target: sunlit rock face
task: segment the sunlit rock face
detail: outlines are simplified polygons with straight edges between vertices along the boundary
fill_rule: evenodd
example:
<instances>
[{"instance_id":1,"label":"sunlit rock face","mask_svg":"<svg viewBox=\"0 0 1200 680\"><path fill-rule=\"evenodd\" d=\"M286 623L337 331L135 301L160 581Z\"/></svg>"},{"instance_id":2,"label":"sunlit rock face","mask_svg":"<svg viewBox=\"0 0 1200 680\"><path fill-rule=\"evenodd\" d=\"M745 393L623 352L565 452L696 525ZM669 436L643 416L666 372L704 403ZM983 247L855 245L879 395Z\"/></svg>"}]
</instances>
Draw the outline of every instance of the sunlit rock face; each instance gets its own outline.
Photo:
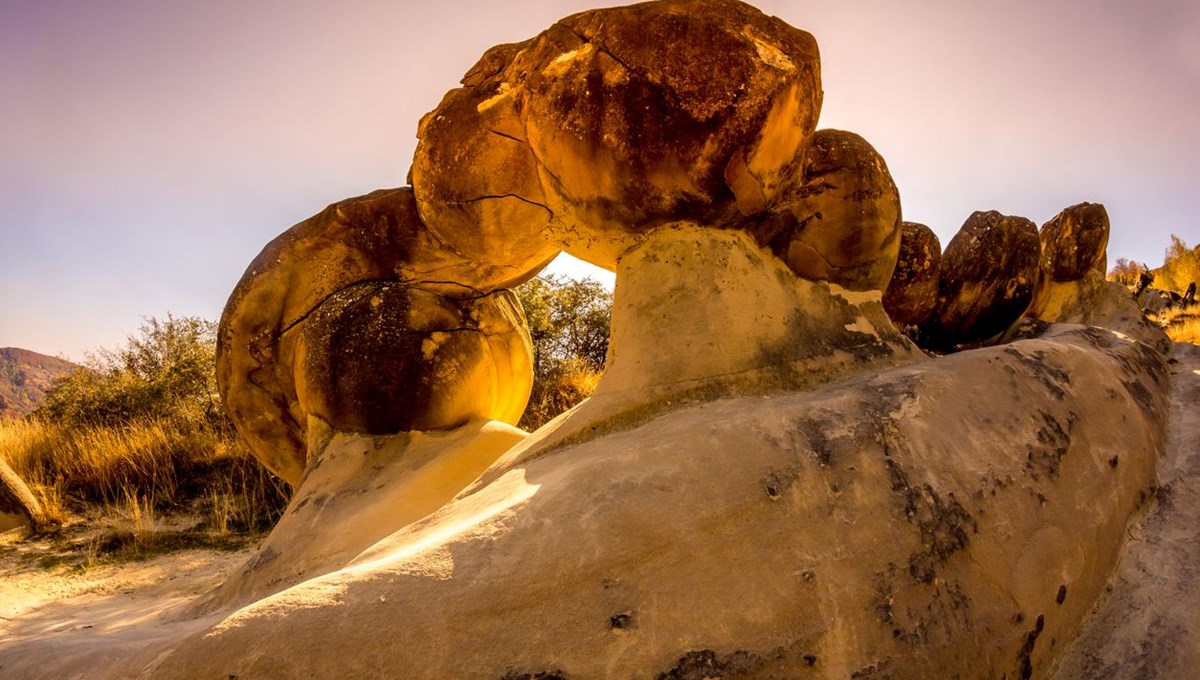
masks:
<instances>
[{"instance_id":1,"label":"sunlit rock face","mask_svg":"<svg viewBox=\"0 0 1200 680\"><path fill-rule=\"evenodd\" d=\"M822 96L817 48L813 36L733 0L672 0L584 12L561 20L530 41L493 48L421 123L411 177L422 215L433 231L456 251L485 263L501 257L532 262L543 256L547 234L573 254L608 268L644 232L666 223L687 219L716 227L769 209L783 186L798 176L816 124Z\"/></svg>"},{"instance_id":2,"label":"sunlit rock face","mask_svg":"<svg viewBox=\"0 0 1200 680\"><path fill-rule=\"evenodd\" d=\"M297 485L308 463L306 427L309 413L304 406L323 401L314 390L302 405L296 386L298 370L314 376L318 368L298 366L297 349L301 336L307 337L306 345L321 344L315 333L303 331L316 309L325 304L323 329L334 330L328 322L336 299L352 297L352 287L381 282L395 284L387 290L413 292L416 285L429 292L422 299L472 300L532 276L541 266L523 269L519 265L478 263L465 258L440 242L421 222L411 188L383 190L338 202L291 228L267 245L249 266L226 304L219 328L217 367L218 384L229 413L255 455L271 470L293 485ZM350 396L344 387L334 400L368 401L381 391L403 392L414 388L381 385L375 379L369 392ZM350 337L342 336L378 359L402 350L384 343L367 350L370 337ZM379 429L364 423L404 417L363 414L355 426L371 431ZM504 391L518 395L530 378L524 375ZM384 326L382 315L392 315L389 323L398 322L396 310L374 308L380 315L375 323ZM367 316L355 315L360 331L370 327ZM508 318L514 313L511 302L504 304ZM360 363L356 371L369 372L368 364ZM506 414L520 409L511 405L500 411ZM503 323L519 326L524 323L511 318ZM417 323L414 329L437 330ZM480 303L463 303L478 310ZM382 402L373 408L388 409Z\"/></svg>"},{"instance_id":3,"label":"sunlit rock face","mask_svg":"<svg viewBox=\"0 0 1200 680\"><path fill-rule=\"evenodd\" d=\"M919 325L929 319L937 307L939 278L941 263L941 245L935 233L926 225L906 221L901 223L900 245L895 270L883 296L883 305L889 316L895 324L902 327Z\"/></svg>"},{"instance_id":4,"label":"sunlit rock face","mask_svg":"<svg viewBox=\"0 0 1200 680\"><path fill-rule=\"evenodd\" d=\"M37 527L42 518L41 506L25 482L4 460L0 457L0 532L21 527Z\"/></svg>"},{"instance_id":5,"label":"sunlit rock face","mask_svg":"<svg viewBox=\"0 0 1200 680\"><path fill-rule=\"evenodd\" d=\"M938 303L934 315L922 328L922 337L929 346L946 349L962 344L984 341L1004 331L1023 314L1031 301L1038 275L1040 248L1037 227L1026 218L1003 215L995 211L973 213L943 251L939 279Z\"/></svg>"}]
</instances>

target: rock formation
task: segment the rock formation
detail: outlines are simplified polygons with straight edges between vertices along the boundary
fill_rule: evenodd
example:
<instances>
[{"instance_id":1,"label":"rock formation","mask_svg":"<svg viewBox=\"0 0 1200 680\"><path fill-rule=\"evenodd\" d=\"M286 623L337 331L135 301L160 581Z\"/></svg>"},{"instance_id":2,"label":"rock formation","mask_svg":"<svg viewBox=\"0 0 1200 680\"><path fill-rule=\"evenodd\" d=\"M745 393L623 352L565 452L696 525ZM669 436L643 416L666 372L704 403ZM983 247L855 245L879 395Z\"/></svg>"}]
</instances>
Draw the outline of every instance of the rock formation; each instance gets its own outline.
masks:
<instances>
[{"instance_id":1,"label":"rock formation","mask_svg":"<svg viewBox=\"0 0 1200 680\"><path fill-rule=\"evenodd\" d=\"M901 223L900 243L895 270L883 296L883 305L890 319L899 327L917 326L928 320L937 308L939 279L942 253L940 243L935 233L926 225L906 221Z\"/></svg>"},{"instance_id":2,"label":"rock formation","mask_svg":"<svg viewBox=\"0 0 1200 680\"><path fill-rule=\"evenodd\" d=\"M1159 462L1167 448L1169 378L1165 338L1096 278L1097 210L1075 207L1057 219L1047 248L1030 221L993 212L972 214L936 267L927 234L901 224L898 193L882 158L857 134L815 129L822 91L813 37L733 0L666 0L569 16L531 40L493 48L421 123L410 188L386 190L335 204L268 244L233 291L220 326L219 380L230 412L262 461L299 488L275 531L222 588L88 668L95 677L722 678L1025 678L1048 675L1103 595L1120 563L1128 522L1154 500ZM529 339L507 287L526 279L560 248L618 271L608 363L593 397L529 434L511 427L529 390ZM0 643L0 669L29 677L63 677L67 663L31 639ZM903 276L891 297L939 350L974 348L935 358L921 351L888 319L884 294L900 257ZM1086 667L1107 637L1096 632L1072 650ZM1047 282L1023 325L1041 270Z\"/></svg>"},{"instance_id":3,"label":"rock formation","mask_svg":"<svg viewBox=\"0 0 1200 680\"><path fill-rule=\"evenodd\" d=\"M922 326L922 336L930 346L946 349L959 345L984 341L1003 332L1024 313L1030 302L1038 279L1040 248L1037 227L1028 219L1003 215L995 211L973 213L946 247L942 256L939 277L938 303L933 317Z\"/></svg>"}]
</instances>

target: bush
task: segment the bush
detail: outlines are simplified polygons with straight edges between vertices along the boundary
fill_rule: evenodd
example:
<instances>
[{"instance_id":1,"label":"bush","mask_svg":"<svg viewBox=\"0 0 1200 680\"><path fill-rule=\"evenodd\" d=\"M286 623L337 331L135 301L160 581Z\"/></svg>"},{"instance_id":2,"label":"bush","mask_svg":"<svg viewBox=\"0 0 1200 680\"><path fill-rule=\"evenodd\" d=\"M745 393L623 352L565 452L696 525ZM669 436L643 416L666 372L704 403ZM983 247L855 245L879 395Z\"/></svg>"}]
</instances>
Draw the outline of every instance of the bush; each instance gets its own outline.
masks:
<instances>
[{"instance_id":1,"label":"bush","mask_svg":"<svg viewBox=\"0 0 1200 680\"><path fill-rule=\"evenodd\" d=\"M1200 246L1191 249L1179 236L1171 234L1171 243L1166 250L1163 266L1155 272L1155 278L1154 287L1161 289L1174 291L1182 294L1193 281L1200 286Z\"/></svg>"},{"instance_id":2,"label":"bush","mask_svg":"<svg viewBox=\"0 0 1200 680\"><path fill-rule=\"evenodd\" d=\"M56 380L47 394L45 404L33 415L51 422L80 426L117 425L158 418L180 418L220 423L226 418L216 389L215 370L216 323L196 317L177 318L169 314L164 322L152 317L145 319L137 335L129 336L124 346L114 350L101 349L87 355L82 367Z\"/></svg>"},{"instance_id":3,"label":"bush","mask_svg":"<svg viewBox=\"0 0 1200 680\"><path fill-rule=\"evenodd\" d=\"M82 368L55 380L43 406L25 420L0 422L0 453L39 497L52 520L64 523L72 513L92 518L112 516L129 517L134 507L140 523L146 517L185 514L199 519L191 538L254 534L268 529L277 521L287 503L290 489L253 458L226 416L215 388L215 323L200 318L167 316L165 320L147 318L136 335L130 336L121 348L90 353ZM177 536L162 545L185 547L196 543ZM140 546L152 543L143 527L136 532Z\"/></svg>"},{"instance_id":4,"label":"bush","mask_svg":"<svg viewBox=\"0 0 1200 680\"><path fill-rule=\"evenodd\" d=\"M547 276L534 278L518 287L515 292L523 307L528 321L534 351L534 385L528 405L518 425L532 431L590 395L603 372L610 332L612 294L600 283L590 278L574 280L563 277Z\"/></svg>"}]
</instances>

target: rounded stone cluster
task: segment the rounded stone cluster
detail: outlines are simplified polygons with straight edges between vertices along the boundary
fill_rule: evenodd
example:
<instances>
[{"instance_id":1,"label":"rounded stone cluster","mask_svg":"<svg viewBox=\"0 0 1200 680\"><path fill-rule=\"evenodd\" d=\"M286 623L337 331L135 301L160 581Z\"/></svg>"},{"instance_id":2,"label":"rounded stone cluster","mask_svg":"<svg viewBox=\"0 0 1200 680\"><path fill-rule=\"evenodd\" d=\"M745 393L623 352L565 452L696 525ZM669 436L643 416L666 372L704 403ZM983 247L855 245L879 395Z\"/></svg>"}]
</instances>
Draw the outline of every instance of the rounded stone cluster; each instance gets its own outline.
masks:
<instances>
[{"instance_id":1,"label":"rounded stone cluster","mask_svg":"<svg viewBox=\"0 0 1200 680\"><path fill-rule=\"evenodd\" d=\"M852 132L816 129L822 100L819 53L813 36L736 0L665 0L575 13L527 41L490 48L421 123L408 186L337 202L269 243L234 289L221 321L217 377L230 414L257 456L287 481L297 482L310 462L309 422L316 418L334 428L381 434L409 429L448 429L475 417L517 421L528 391L531 360L520 311L501 291L529 279L562 249L611 270L622 254L664 228L683 223L743 231L782 260L798 276L855 291L884 291L892 277L902 240L899 194L883 159L867 141ZM503 318L503 332L484 331Z\"/></svg>"}]
</instances>

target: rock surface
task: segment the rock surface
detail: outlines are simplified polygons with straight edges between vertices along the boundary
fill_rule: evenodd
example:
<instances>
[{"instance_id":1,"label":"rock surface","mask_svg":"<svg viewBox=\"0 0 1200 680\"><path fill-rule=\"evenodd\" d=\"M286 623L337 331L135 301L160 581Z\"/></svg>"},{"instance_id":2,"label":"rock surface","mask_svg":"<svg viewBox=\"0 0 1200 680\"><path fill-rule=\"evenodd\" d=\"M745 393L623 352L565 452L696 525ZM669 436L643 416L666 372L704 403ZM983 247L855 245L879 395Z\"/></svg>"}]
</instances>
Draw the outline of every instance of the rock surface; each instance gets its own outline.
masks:
<instances>
[{"instance_id":1,"label":"rock surface","mask_svg":"<svg viewBox=\"0 0 1200 680\"><path fill-rule=\"evenodd\" d=\"M899 194L882 157L859 135L839 130L818 130L805 154L804 183L782 198L779 204L794 216L797 223L780 237L778 252L791 269L803 278L816 281L828 281L853 291L884 290L893 274L901 238Z\"/></svg>"},{"instance_id":2,"label":"rock surface","mask_svg":"<svg viewBox=\"0 0 1200 680\"><path fill-rule=\"evenodd\" d=\"M500 257L537 261L547 233L572 254L607 268L644 232L673 221L692 220L716 226L767 209L783 185L802 170L799 165L815 129L822 95L817 47L812 35L733 0L671 0L589 11L565 18L532 40L491 49L422 122L411 175L423 218L443 241L462 254L489 263Z\"/></svg>"},{"instance_id":3,"label":"rock surface","mask_svg":"<svg viewBox=\"0 0 1200 680\"><path fill-rule=\"evenodd\" d=\"M1103 205L1084 202L1068 207L1045 224L1040 231L1041 250L1040 267L1054 282L1076 281L1090 271L1106 272L1106 252L1110 229L1108 214Z\"/></svg>"},{"instance_id":4,"label":"rock surface","mask_svg":"<svg viewBox=\"0 0 1200 680\"><path fill-rule=\"evenodd\" d=\"M883 305L890 319L899 327L918 325L929 319L936 309L938 301L938 290L942 251L940 243L935 233L926 225L906 221L901 223L900 243L895 270L883 296Z\"/></svg>"},{"instance_id":5,"label":"rock surface","mask_svg":"<svg viewBox=\"0 0 1200 680\"><path fill-rule=\"evenodd\" d=\"M437 240L420 221L411 188L383 190L338 202L290 229L268 244L249 266L228 300L220 323L217 358L218 385L228 412L256 456L272 471L293 485L298 484L308 462L306 443L307 413L301 405L297 392L297 344L309 315L333 295L365 282L394 282L423 288L442 297L468 299L521 281L537 272L511 264L486 264L467 260Z\"/></svg>"},{"instance_id":6,"label":"rock surface","mask_svg":"<svg viewBox=\"0 0 1200 680\"><path fill-rule=\"evenodd\" d=\"M946 247L942 255L937 308L934 315L922 328L922 336L930 346L945 348L986 340L1002 332L1023 315L1030 302L1038 279L1040 249L1037 227L1028 219L1003 215L995 211L973 213Z\"/></svg>"}]
</instances>

